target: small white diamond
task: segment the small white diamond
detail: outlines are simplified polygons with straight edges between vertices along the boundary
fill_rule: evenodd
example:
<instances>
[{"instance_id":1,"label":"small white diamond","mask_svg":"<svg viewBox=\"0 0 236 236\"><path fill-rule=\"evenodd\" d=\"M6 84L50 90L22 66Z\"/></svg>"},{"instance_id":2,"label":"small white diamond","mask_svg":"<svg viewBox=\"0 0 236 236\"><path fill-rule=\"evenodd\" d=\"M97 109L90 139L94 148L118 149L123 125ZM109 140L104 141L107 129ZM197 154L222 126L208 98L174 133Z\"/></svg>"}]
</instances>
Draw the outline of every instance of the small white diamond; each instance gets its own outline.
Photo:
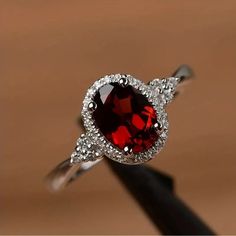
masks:
<instances>
[{"instance_id":1,"label":"small white diamond","mask_svg":"<svg viewBox=\"0 0 236 236\"><path fill-rule=\"evenodd\" d=\"M76 151L72 153L71 158L71 162L74 163L82 161L88 161L95 160L99 157L102 156L102 152L99 147L92 142L88 135L81 135L81 137L77 140Z\"/></svg>"}]
</instances>

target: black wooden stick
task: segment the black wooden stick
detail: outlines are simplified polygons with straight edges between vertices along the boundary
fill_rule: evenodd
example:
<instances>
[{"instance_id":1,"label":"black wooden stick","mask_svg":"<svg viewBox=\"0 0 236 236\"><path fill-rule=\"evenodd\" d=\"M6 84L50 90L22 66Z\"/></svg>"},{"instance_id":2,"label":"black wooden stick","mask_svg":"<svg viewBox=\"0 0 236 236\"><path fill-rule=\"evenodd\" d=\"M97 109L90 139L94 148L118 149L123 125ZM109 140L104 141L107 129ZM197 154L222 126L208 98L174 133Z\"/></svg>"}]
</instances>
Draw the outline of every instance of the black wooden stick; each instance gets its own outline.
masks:
<instances>
[{"instance_id":1,"label":"black wooden stick","mask_svg":"<svg viewBox=\"0 0 236 236\"><path fill-rule=\"evenodd\" d=\"M145 211L162 234L169 235L214 235L215 233L182 201L173 193L173 181L171 177L150 168L144 165L130 166L121 164L108 160L109 165L125 186Z\"/></svg>"}]
</instances>

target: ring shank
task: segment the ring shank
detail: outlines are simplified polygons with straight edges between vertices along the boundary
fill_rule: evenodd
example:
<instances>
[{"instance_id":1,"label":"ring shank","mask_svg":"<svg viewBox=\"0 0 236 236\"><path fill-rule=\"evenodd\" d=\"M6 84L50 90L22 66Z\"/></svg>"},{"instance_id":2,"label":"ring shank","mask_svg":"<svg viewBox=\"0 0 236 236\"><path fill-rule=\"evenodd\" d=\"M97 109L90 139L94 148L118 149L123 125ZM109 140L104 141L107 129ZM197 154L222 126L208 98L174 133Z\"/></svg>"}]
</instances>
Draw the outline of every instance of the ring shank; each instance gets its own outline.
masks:
<instances>
[{"instance_id":1,"label":"ring shank","mask_svg":"<svg viewBox=\"0 0 236 236\"><path fill-rule=\"evenodd\" d=\"M193 70L187 65L181 65L173 74L172 76L180 79L180 83L182 83L186 81L194 76Z\"/></svg>"},{"instance_id":2,"label":"ring shank","mask_svg":"<svg viewBox=\"0 0 236 236\"><path fill-rule=\"evenodd\" d=\"M74 164L72 164L70 159L68 159L61 163L57 166L50 172L46 178L47 185L50 191L57 191L64 188L66 185L74 181L79 176L102 160L102 158L100 158L94 161L83 162ZM185 65L181 65L175 72L172 76L180 79L179 83L181 84L186 81L191 77L193 76L193 74L192 70L189 66ZM178 90L177 93L175 94L178 94Z\"/></svg>"},{"instance_id":3,"label":"ring shank","mask_svg":"<svg viewBox=\"0 0 236 236\"><path fill-rule=\"evenodd\" d=\"M101 158L94 161L83 162L78 164L71 164L71 160L69 159L66 160L61 163L57 166L47 175L46 179L47 185L50 191L54 192L63 189L66 185L75 180L79 176L102 160L102 158Z\"/></svg>"}]
</instances>

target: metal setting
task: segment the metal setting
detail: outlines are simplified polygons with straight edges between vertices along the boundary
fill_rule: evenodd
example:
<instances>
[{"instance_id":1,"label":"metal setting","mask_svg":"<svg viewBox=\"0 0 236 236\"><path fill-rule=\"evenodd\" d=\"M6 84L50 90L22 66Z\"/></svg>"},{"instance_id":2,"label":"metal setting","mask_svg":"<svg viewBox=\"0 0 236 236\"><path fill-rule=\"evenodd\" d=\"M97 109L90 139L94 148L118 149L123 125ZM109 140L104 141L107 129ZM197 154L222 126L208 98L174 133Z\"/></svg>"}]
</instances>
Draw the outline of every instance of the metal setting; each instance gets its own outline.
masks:
<instances>
[{"instance_id":1,"label":"metal setting","mask_svg":"<svg viewBox=\"0 0 236 236\"><path fill-rule=\"evenodd\" d=\"M93 101L91 101L88 105L88 110L93 112L94 111L96 110L97 104Z\"/></svg>"},{"instance_id":2,"label":"metal setting","mask_svg":"<svg viewBox=\"0 0 236 236\"><path fill-rule=\"evenodd\" d=\"M191 76L191 69L187 66L181 66L172 77L161 79L154 79L146 85L146 84L130 75L114 74L105 76L96 81L87 91L83 104L82 113L81 113L86 133L81 135L77 142L76 147L69 160L64 162L55 168L49 175L47 179L51 190L56 190L60 189L68 183L75 179L78 175L101 160L103 156L105 156L113 160L124 164L128 164L132 165L144 163L155 157L165 145L168 135L168 130L169 124L167 114L165 110L165 106L172 101L176 93L177 86ZM94 97L100 88L109 83L118 83L122 86L126 86L130 85L141 92L141 94L145 96L154 109L157 115L157 120L153 128L159 133L159 137L153 146L143 152L134 155L131 148L126 147L122 150L119 149L107 140L97 127L93 117L93 112L96 108L96 104L94 101Z\"/></svg>"},{"instance_id":3,"label":"metal setting","mask_svg":"<svg viewBox=\"0 0 236 236\"><path fill-rule=\"evenodd\" d=\"M159 122L158 122L154 124L154 129L157 131L155 132L162 133L163 129L163 125Z\"/></svg>"},{"instance_id":4,"label":"metal setting","mask_svg":"<svg viewBox=\"0 0 236 236\"><path fill-rule=\"evenodd\" d=\"M132 149L127 146L125 147L124 148L123 153L125 154L122 154L126 157L130 157L134 154L133 153Z\"/></svg>"},{"instance_id":5,"label":"metal setting","mask_svg":"<svg viewBox=\"0 0 236 236\"><path fill-rule=\"evenodd\" d=\"M166 83L170 84L171 87L176 87L178 78L170 78L166 79L164 84L160 82L163 80L156 79L152 84L148 85L128 74L125 79L129 82L128 84L132 86L141 92L148 100L151 103L155 110L158 118L157 123L163 124L163 129L157 142L148 150L144 152L132 155L130 152L129 158L124 154L123 150L118 149L107 140L96 126L95 122L93 118L92 113L90 109L88 109L89 105L93 102L95 95L100 88L107 84L112 83L119 82L121 78L125 78L120 74L116 74L114 75L108 75L100 79L93 84L88 91L83 102L82 116L84 124L86 130L86 134L91 143L98 144L102 153L109 158L115 161L125 164L140 164L145 162L149 160L161 150L165 144L168 134L168 123L167 114L164 108L167 103L166 102L169 98L174 96L174 94L169 94L168 92L173 93L170 89L165 90ZM160 88L167 92L165 93L161 95L157 92ZM78 160L74 159L74 163Z\"/></svg>"},{"instance_id":6,"label":"metal setting","mask_svg":"<svg viewBox=\"0 0 236 236\"><path fill-rule=\"evenodd\" d=\"M125 77L121 77L118 82L119 82L120 85L124 87L128 86L129 82L127 78Z\"/></svg>"}]
</instances>

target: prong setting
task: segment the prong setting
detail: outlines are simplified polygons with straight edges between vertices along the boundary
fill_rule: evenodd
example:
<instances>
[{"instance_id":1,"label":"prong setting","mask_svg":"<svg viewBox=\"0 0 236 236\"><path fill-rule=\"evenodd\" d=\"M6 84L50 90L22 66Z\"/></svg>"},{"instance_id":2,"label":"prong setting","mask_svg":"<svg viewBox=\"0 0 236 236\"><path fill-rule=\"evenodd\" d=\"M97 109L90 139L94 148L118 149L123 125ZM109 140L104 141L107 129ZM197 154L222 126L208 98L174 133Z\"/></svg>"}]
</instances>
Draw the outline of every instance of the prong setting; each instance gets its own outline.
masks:
<instances>
[{"instance_id":1,"label":"prong setting","mask_svg":"<svg viewBox=\"0 0 236 236\"><path fill-rule=\"evenodd\" d=\"M133 152L131 147L125 146L123 151L125 156L128 157L130 157L131 156Z\"/></svg>"},{"instance_id":2,"label":"prong setting","mask_svg":"<svg viewBox=\"0 0 236 236\"><path fill-rule=\"evenodd\" d=\"M92 112L96 110L97 106L97 104L93 101L91 101L88 105L89 112L90 111Z\"/></svg>"},{"instance_id":3,"label":"prong setting","mask_svg":"<svg viewBox=\"0 0 236 236\"><path fill-rule=\"evenodd\" d=\"M119 80L119 84L123 87L124 87L128 86L129 82L127 78L125 77L121 77Z\"/></svg>"},{"instance_id":4,"label":"prong setting","mask_svg":"<svg viewBox=\"0 0 236 236\"><path fill-rule=\"evenodd\" d=\"M157 131L155 132L162 133L163 129L163 125L158 121L154 124L154 129Z\"/></svg>"}]
</instances>

